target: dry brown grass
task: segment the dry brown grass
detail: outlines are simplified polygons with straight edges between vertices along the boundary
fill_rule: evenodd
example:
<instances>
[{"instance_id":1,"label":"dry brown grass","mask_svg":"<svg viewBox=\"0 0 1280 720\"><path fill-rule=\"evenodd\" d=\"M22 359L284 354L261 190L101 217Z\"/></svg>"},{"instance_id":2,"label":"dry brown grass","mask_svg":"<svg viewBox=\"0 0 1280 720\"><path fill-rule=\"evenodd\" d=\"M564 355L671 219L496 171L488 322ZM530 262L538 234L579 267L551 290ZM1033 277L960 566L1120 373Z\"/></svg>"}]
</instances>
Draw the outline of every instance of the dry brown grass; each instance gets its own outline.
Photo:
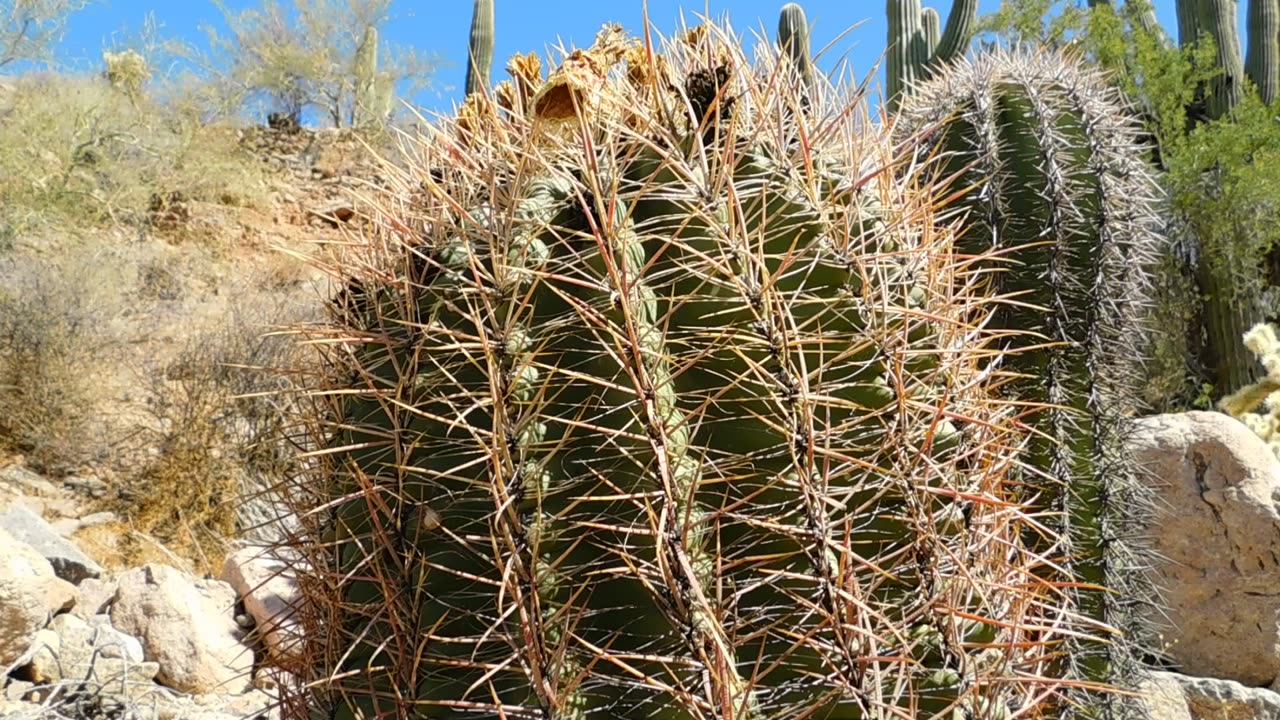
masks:
<instances>
[{"instance_id":1,"label":"dry brown grass","mask_svg":"<svg viewBox=\"0 0 1280 720\"><path fill-rule=\"evenodd\" d=\"M119 356L122 344L116 323L125 309L120 278L101 253L81 250L53 259L12 256L0 264L0 447L25 454L29 464L42 471L55 473L106 460L112 443L98 418L107 411L103 389L111 365Z\"/></svg>"},{"instance_id":2,"label":"dry brown grass","mask_svg":"<svg viewBox=\"0 0 1280 720\"><path fill-rule=\"evenodd\" d=\"M284 413L294 394L289 372L303 364L302 349L273 328L298 318L298 306L265 295L243 299L220 324L189 337L176 355L162 366L149 371L150 384L146 404L147 426L138 439L143 460L122 479L109 505L126 519L132 530L163 542L204 569L218 568L229 540L254 531L271 520L269 504L258 499L294 462Z\"/></svg>"}]
</instances>

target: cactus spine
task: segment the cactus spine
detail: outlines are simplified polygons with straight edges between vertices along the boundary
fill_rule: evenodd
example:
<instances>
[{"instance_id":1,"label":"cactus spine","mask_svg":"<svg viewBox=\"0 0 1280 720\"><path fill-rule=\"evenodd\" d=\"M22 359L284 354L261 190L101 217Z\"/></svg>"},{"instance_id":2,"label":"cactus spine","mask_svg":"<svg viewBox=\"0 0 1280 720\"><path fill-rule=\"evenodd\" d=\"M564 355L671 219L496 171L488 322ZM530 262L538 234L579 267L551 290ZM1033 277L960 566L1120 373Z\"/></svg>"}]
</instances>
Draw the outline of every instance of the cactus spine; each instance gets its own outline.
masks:
<instances>
[{"instance_id":1,"label":"cactus spine","mask_svg":"<svg viewBox=\"0 0 1280 720\"><path fill-rule=\"evenodd\" d=\"M886 76L891 107L896 107L902 95L920 82L928 78L934 69L963 56L976 29L978 14L978 0L954 0L944 31L939 31L940 19L936 11L923 9L920 0L887 0L888 28Z\"/></svg>"},{"instance_id":2,"label":"cactus spine","mask_svg":"<svg viewBox=\"0 0 1280 720\"><path fill-rule=\"evenodd\" d=\"M966 319L990 304L959 282L940 196L870 123L858 97L818 98L813 113L792 113L803 87L765 85L729 31L694 32L650 47L607 27L593 47L569 54L515 113L472 95L454 119L422 140L423 167L410 167L394 186L416 189L387 203L384 229L342 267L347 285L323 331L333 384L318 388L313 462L290 494L303 524L289 550L301 556L302 635L285 717L471 717L773 720L783 718L1005 718L1034 706L1056 681L1036 676L1073 626L1055 591L1027 576L1042 558L1023 542L1033 521L1010 497L1024 432L985 369L996 341Z\"/></svg>"},{"instance_id":3,"label":"cactus spine","mask_svg":"<svg viewBox=\"0 0 1280 720\"><path fill-rule=\"evenodd\" d=\"M494 42L495 24L493 0L475 0L469 38L468 65L465 86L465 94L483 93L489 85L494 52Z\"/></svg>"},{"instance_id":4,"label":"cactus spine","mask_svg":"<svg viewBox=\"0 0 1280 720\"><path fill-rule=\"evenodd\" d=\"M370 25L365 28L361 41L357 49L354 61L355 86L353 116L352 121L355 126L360 127L380 123L378 108L378 32L376 27Z\"/></svg>"},{"instance_id":5,"label":"cactus spine","mask_svg":"<svg viewBox=\"0 0 1280 720\"><path fill-rule=\"evenodd\" d=\"M1163 246L1154 212L1159 193L1153 176L1134 151L1139 129L1113 90L1069 60L1054 55L995 52L950 67L910 96L900 114L904 138L933 129L921 153L950 152L945 171L959 173L958 186L977 188L959 201L968 217L959 244L969 254L997 251L1000 261L976 263L973 275L1010 301L991 321L996 328L1035 330L1036 340L1024 335L1007 343L1003 363L1018 376L1008 387L1011 400L1049 403L1051 409L1028 416L1036 431L1024 460L1029 484L1034 485L1062 544L1041 547L1063 563L1061 581L1084 583L1068 591L1078 608L1100 627L1118 628L1124 635L1107 643L1069 641L1063 655L1064 670L1077 679L1110 682L1132 689L1138 686L1147 621L1142 611L1153 595L1142 574L1145 566L1140 540L1149 499L1124 444L1127 420L1139 397L1143 326L1147 270ZM1139 705L1109 695L1100 701L1081 699L1081 705L1098 707L1080 716L1112 719L1138 717Z\"/></svg>"},{"instance_id":6,"label":"cactus spine","mask_svg":"<svg viewBox=\"0 0 1280 720\"><path fill-rule=\"evenodd\" d=\"M807 87L811 87L816 79L810 47L810 30L803 7L796 3L787 3L780 12L776 39L783 50L783 54L793 66Z\"/></svg>"}]
</instances>

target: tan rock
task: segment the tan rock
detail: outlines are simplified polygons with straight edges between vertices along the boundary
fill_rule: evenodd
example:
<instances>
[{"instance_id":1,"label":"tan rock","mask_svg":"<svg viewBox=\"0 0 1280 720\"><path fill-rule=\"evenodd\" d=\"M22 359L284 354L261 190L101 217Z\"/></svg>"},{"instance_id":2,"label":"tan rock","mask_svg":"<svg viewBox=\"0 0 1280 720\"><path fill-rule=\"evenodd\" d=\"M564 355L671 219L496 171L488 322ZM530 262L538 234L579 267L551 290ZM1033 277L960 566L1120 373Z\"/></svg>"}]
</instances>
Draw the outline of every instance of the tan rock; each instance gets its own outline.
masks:
<instances>
[{"instance_id":1,"label":"tan rock","mask_svg":"<svg viewBox=\"0 0 1280 720\"><path fill-rule=\"evenodd\" d=\"M87 578L78 584L79 598L71 613L87 621L107 611L118 589L118 584L113 580Z\"/></svg>"},{"instance_id":2,"label":"tan rock","mask_svg":"<svg viewBox=\"0 0 1280 720\"><path fill-rule=\"evenodd\" d=\"M1154 549L1162 559L1158 564L1156 580L1162 588L1168 619L1152 618L1163 627L1163 649L1187 675L1231 679L1250 686L1266 686L1280 675L1280 464L1264 442L1237 420L1219 413L1195 412L1142 419L1133 445L1140 460L1150 471L1162 508L1151 532Z\"/></svg>"},{"instance_id":3,"label":"tan rock","mask_svg":"<svg viewBox=\"0 0 1280 720\"><path fill-rule=\"evenodd\" d=\"M1188 716L1193 720L1274 720L1280 717L1280 695L1267 689L1246 687L1233 681L1186 676L1172 673L1154 673L1166 685L1177 688L1182 696L1187 712L1185 716L1154 716L1151 720L1179 720Z\"/></svg>"},{"instance_id":4,"label":"tan rock","mask_svg":"<svg viewBox=\"0 0 1280 720\"><path fill-rule=\"evenodd\" d=\"M5 668L16 662L27 652L36 633L46 625L54 614L72 607L77 600L77 590L73 585L56 577L51 563L30 547L0 529L0 668Z\"/></svg>"},{"instance_id":5,"label":"tan rock","mask_svg":"<svg viewBox=\"0 0 1280 720\"><path fill-rule=\"evenodd\" d=\"M159 663L158 681L176 690L193 693L239 693L249 688L252 677L253 654L243 643L243 633L234 620L235 591L221 581L197 579L171 567L157 564L149 564L118 577L119 587L110 610L110 617L115 627L140 639L148 659Z\"/></svg>"},{"instance_id":6,"label":"tan rock","mask_svg":"<svg viewBox=\"0 0 1280 720\"><path fill-rule=\"evenodd\" d=\"M234 552L226 559L221 578L232 586L243 601L246 610L257 624L257 631L269 653L281 660L293 657L297 638L293 609L298 599L298 587L289 567L282 562L262 555L260 550L249 548Z\"/></svg>"},{"instance_id":7,"label":"tan rock","mask_svg":"<svg viewBox=\"0 0 1280 720\"><path fill-rule=\"evenodd\" d=\"M102 622L91 624L74 615L64 614L54 619L50 626L37 634L30 663L23 670L28 680L43 684L83 684L108 697L126 698L134 702L145 700L158 690L154 680L159 671L158 663L143 661L143 650L139 641Z\"/></svg>"},{"instance_id":8,"label":"tan rock","mask_svg":"<svg viewBox=\"0 0 1280 720\"><path fill-rule=\"evenodd\" d=\"M1193 720L1189 710L1181 686L1172 674L1161 672L1152 672L1141 689L1149 715L1149 720Z\"/></svg>"},{"instance_id":9,"label":"tan rock","mask_svg":"<svg viewBox=\"0 0 1280 720\"><path fill-rule=\"evenodd\" d=\"M38 704L22 701L15 701L0 697L0 718L7 720L42 720L48 716L45 708Z\"/></svg>"}]
</instances>

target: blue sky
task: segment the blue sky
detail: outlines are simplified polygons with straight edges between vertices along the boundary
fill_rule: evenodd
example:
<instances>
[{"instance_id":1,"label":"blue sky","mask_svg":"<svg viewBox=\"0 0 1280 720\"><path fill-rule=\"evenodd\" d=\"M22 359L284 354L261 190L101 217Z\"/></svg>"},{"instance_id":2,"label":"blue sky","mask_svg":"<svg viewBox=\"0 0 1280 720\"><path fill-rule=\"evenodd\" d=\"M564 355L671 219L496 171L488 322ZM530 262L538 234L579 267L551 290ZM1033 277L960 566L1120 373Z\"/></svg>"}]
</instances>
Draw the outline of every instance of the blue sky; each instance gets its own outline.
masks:
<instances>
[{"instance_id":1,"label":"blue sky","mask_svg":"<svg viewBox=\"0 0 1280 720\"><path fill-rule=\"evenodd\" d=\"M587 45L604 21L619 22L635 33L643 29L641 0L495 0L496 36L495 82L500 76L501 63L514 52L544 51L559 41L578 46ZM199 28L204 22L219 27L220 13L209 0L100 0L72 18L58 52L61 60L75 67L95 63L115 32L138 32L147 14L152 12L168 34L203 43ZM383 34L392 41L439 53L447 64L438 70L433 88L417 99L428 110L445 110L460 98L464 75L472 0L393 0L393 19ZM862 23L830 49L822 64L828 70L843 56L860 79L878 62L885 43L884 0L810 0L803 2L813 29L813 45L815 52L856 23ZM692 22L694 14L708 13L715 18L727 13L738 32L765 31L772 35L783 0L648 0L649 20L662 32L674 28L682 10ZM1154 0L1162 21L1171 32L1175 29L1174 0ZM925 0L925 4L946 13L951 0ZM254 6L256 0L225 0L231 9ZM981 12L997 9L1000 0L980 0Z\"/></svg>"}]
</instances>

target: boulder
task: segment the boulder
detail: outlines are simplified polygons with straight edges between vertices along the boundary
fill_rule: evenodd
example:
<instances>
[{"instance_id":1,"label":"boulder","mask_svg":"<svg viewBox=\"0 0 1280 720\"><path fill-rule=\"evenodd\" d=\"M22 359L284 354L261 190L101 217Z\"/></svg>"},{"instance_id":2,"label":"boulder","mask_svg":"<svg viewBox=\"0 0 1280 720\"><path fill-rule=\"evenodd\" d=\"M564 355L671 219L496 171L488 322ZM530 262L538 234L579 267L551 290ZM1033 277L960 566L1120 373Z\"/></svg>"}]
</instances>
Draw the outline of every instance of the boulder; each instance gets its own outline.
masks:
<instances>
[{"instance_id":1,"label":"boulder","mask_svg":"<svg viewBox=\"0 0 1280 720\"><path fill-rule=\"evenodd\" d=\"M1246 687L1237 682L1210 678L1193 677L1167 672L1155 672L1148 687L1160 687L1159 693L1166 694L1170 701L1166 705L1152 704L1152 720L1280 720L1280 695L1267 689Z\"/></svg>"},{"instance_id":2,"label":"boulder","mask_svg":"<svg viewBox=\"0 0 1280 720\"><path fill-rule=\"evenodd\" d=\"M8 465L0 469L0 486L6 486L22 495L32 495L44 497L55 496L58 491L57 487L42 476L20 465Z\"/></svg>"},{"instance_id":3,"label":"boulder","mask_svg":"<svg viewBox=\"0 0 1280 720\"><path fill-rule=\"evenodd\" d=\"M1149 720L1193 720L1189 710L1181 685L1174 674L1163 672L1152 672L1141 689L1148 712Z\"/></svg>"},{"instance_id":4,"label":"boulder","mask_svg":"<svg viewBox=\"0 0 1280 720\"><path fill-rule=\"evenodd\" d=\"M176 690L192 693L239 693L249 689L252 678L253 654L243 643L244 632L234 620L235 591L227 584L211 579L198 579L166 565L150 564L122 574L118 579L119 586L110 609L111 622L115 627L141 639L147 659L159 663L158 681Z\"/></svg>"},{"instance_id":5,"label":"boulder","mask_svg":"<svg viewBox=\"0 0 1280 720\"><path fill-rule=\"evenodd\" d=\"M58 577L75 584L87 578L98 578L103 570L69 541L63 537L42 518L21 505L15 504L0 512L0 528L19 540L28 544L49 561Z\"/></svg>"},{"instance_id":6,"label":"boulder","mask_svg":"<svg viewBox=\"0 0 1280 720\"><path fill-rule=\"evenodd\" d=\"M268 652L281 661L294 656L297 636L293 616L293 609L298 599L297 583L289 568L284 562L264 556L259 550L248 548L233 553L226 559L221 578L232 586L257 626L257 630Z\"/></svg>"},{"instance_id":7,"label":"boulder","mask_svg":"<svg viewBox=\"0 0 1280 720\"><path fill-rule=\"evenodd\" d=\"M91 624L69 613L53 619L48 628L38 632L29 664L23 669L27 680L43 684L82 685L103 696L139 702L155 694L157 690L154 680L160 670L157 663L144 661L142 647L138 639L120 632L102 619Z\"/></svg>"},{"instance_id":8,"label":"boulder","mask_svg":"<svg viewBox=\"0 0 1280 720\"><path fill-rule=\"evenodd\" d=\"M118 583L113 580L87 578L78 584L79 598L71 613L87 621L109 611L110 606L118 589Z\"/></svg>"},{"instance_id":9,"label":"boulder","mask_svg":"<svg viewBox=\"0 0 1280 720\"><path fill-rule=\"evenodd\" d=\"M46 626L52 616L73 606L78 598L75 586L57 577L50 563L27 544L19 541L0 528L0 669L6 668L18 661L27 653L37 632Z\"/></svg>"},{"instance_id":10,"label":"boulder","mask_svg":"<svg viewBox=\"0 0 1280 720\"><path fill-rule=\"evenodd\" d=\"M1158 558L1155 578L1162 591L1166 615L1153 615L1152 622L1161 628L1162 651L1187 675L1233 680L1248 686L1267 686L1280 675L1280 463L1267 445L1243 424L1221 413L1192 412L1141 419L1132 443L1139 460L1150 472L1151 482L1158 484L1159 510L1149 533Z\"/></svg>"}]
</instances>

